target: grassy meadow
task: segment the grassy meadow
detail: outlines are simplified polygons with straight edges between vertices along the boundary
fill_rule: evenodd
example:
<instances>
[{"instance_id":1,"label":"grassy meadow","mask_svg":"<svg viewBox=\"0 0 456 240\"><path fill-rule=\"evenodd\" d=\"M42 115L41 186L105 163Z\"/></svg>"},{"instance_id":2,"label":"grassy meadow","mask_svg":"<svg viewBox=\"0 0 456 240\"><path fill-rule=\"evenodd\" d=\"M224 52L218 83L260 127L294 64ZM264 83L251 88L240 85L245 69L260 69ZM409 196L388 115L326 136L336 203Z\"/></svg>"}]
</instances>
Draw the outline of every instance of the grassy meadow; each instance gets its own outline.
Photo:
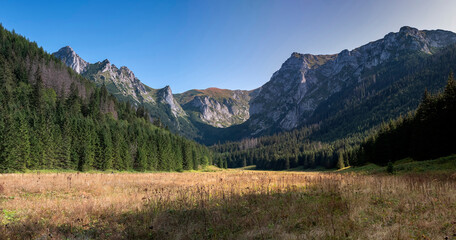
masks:
<instances>
[{"instance_id":1,"label":"grassy meadow","mask_svg":"<svg viewBox=\"0 0 456 240\"><path fill-rule=\"evenodd\" d=\"M438 239L453 238L456 234L456 177L450 173L415 173L395 175L380 174L370 175L354 173L278 172L242 170L228 170L212 172L155 173L44 173L0 174L0 239Z\"/></svg>"}]
</instances>

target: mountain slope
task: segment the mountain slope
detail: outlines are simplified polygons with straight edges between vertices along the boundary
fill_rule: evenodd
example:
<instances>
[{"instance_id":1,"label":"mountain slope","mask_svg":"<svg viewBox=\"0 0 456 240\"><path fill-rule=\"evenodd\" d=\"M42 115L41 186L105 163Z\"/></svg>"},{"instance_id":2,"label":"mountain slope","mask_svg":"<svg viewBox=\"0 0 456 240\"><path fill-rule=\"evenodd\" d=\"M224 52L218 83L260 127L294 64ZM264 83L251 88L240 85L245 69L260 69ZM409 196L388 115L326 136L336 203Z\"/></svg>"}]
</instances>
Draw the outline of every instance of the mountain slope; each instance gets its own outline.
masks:
<instances>
[{"instance_id":1,"label":"mountain slope","mask_svg":"<svg viewBox=\"0 0 456 240\"><path fill-rule=\"evenodd\" d=\"M105 85L109 92L121 100L131 102L136 105L143 105L151 114L152 119L158 118L161 122L172 130L190 138L197 138L202 135L203 129L195 127L195 122L205 124L216 127L227 127L245 122L249 116L249 108L250 92L241 90L218 90L215 88L203 90L192 90L179 94L174 95L169 85L161 89L153 89L143 84L134 74L131 70L124 66L118 68L108 60L97 62L92 64L85 61L77 55L71 47L67 46L52 54L60 59L68 66L85 77L91 80L100 86Z\"/></svg>"},{"instance_id":2,"label":"mountain slope","mask_svg":"<svg viewBox=\"0 0 456 240\"><path fill-rule=\"evenodd\" d=\"M422 31L409 27L402 27L398 33L389 33L382 39L367 44L351 51L345 50L335 55L315 55L294 53L271 78L271 80L261 87L257 97L251 101L249 126L252 130L252 135L257 135L266 132L273 132L289 130L308 123L311 118L313 123L324 120L326 116L315 117L317 108L321 108L323 104L337 104L337 102L326 102L331 96L344 91L347 87L351 88L365 84L373 76L377 73L384 64L394 62L399 59L415 54L431 55L440 49L456 42L456 34L446 31L439 30L429 31Z\"/></svg>"},{"instance_id":3,"label":"mountain slope","mask_svg":"<svg viewBox=\"0 0 456 240\"><path fill-rule=\"evenodd\" d=\"M109 94L105 86L99 87L75 72L60 61L23 37L5 30L0 24L0 172L9 172L24 171L28 169L69 169L82 171L91 170L171 170L196 169L201 165L211 164L211 153L206 147L157 127L145 120L149 119L140 108L136 109L125 102L118 102L115 97Z\"/></svg>"},{"instance_id":4,"label":"mountain slope","mask_svg":"<svg viewBox=\"0 0 456 240\"><path fill-rule=\"evenodd\" d=\"M142 105L151 115L152 120L158 119L165 125L175 132L179 132L188 137L194 138L198 133L187 117L187 115L175 99L169 86L162 89L153 89L143 84L134 74L131 70L124 66L119 68L107 59L94 63L88 63L82 59L75 53L71 47L67 46L52 54L62 60L65 64L100 86L105 85L109 92L122 101L128 101L137 106Z\"/></svg>"}]
</instances>

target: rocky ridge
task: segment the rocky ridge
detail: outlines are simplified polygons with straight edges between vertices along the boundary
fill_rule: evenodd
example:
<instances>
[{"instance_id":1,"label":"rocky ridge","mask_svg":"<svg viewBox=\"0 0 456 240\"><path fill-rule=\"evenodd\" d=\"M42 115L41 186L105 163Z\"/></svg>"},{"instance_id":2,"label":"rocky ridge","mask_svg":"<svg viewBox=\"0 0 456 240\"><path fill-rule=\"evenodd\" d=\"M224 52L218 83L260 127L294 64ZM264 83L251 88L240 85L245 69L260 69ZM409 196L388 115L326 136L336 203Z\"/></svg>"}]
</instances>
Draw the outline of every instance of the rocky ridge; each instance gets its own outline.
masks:
<instances>
[{"instance_id":1,"label":"rocky ridge","mask_svg":"<svg viewBox=\"0 0 456 240\"><path fill-rule=\"evenodd\" d=\"M218 96L216 91L207 90L201 90L197 97L188 92L175 95L178 96L184 95L187 100L185 103L177 100L172 92L171 88L167 86L161 89L154 89L149 87L141 82L130 69L125 66L119 68L107 59L92 64L85 61L77 55L71 47L67 46L62 48L53 55L60 59L75 71L99 85L105 85L110 92L119 98L131 101L137 105L143 103L152 114L152 118L157 117L163 122L175 130L180 131L185 134L188 129L181 129L182 125L192 125L188 114L181 105L188 103L186 110L190 107L192 112L197 112L198 118L192 120L197 120L215 127L228 127L234 124L238 124L242 123L248 119L249 105L248 106L249 97L247 91L237 90L233 91L229 90L223 90L223 96ZM194 129L194 126L189 126L190 129Z\"/></svg>"},{"instance_id":2,"label":"rocky ridge","mask_svg":"<svg viewBox=\"0 0 456 240\"><path fill-rule=\"evenodd\" d=\"M259 89L258 96L251 101L249 126L252 130L252 135L256 135L270 128L276 128L280 131L292 129L304 124L318 106L332 95L351 83L364 81L361 77L362 73L385 62L413 52L421 52L425 54L432 54L435 50L456 42L456 34L444 30L423 31L410 27L402 27L399 32L387 34L384 38L364 45L351 51L344 50L337 54L329 55L318 55L294 53L287 59L279 70L275 72L269 81Z\"/></svg>"}]
</instances>

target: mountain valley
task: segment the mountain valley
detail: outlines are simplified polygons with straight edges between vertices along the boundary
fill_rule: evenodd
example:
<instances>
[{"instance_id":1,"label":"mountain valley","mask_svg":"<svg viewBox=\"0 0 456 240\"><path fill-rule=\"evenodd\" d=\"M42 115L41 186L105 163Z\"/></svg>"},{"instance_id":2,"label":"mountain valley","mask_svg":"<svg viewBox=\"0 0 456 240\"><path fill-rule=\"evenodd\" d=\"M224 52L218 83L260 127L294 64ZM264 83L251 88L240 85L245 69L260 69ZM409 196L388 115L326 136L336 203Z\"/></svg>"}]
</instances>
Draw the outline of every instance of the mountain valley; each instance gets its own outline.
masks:
<instances>
[{"instance_id":1,"label":"mountain valley","mask_svg":"<svg viewBox=\"0 0 456 240\"><path fill-rule=\"evenodd\" d=\"M0 239L202 239L250 240L259 239L451 239L456 236L456 92L456 51L455 2L447 1L331 1L171 1L87 1L31 2L4 1L0 11Z\"/></svg>"}]
</instances>

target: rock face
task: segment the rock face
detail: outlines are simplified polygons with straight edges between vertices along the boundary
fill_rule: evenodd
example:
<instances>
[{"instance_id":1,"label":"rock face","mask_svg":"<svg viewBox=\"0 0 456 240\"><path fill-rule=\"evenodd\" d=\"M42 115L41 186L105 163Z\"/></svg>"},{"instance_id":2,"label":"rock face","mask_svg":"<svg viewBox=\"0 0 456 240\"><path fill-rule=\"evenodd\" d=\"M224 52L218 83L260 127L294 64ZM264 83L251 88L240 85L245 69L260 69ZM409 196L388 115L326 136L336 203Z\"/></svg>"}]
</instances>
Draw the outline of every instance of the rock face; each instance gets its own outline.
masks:
<instances>
[{"instance_id":1,"label":"rock face","mask_svg":"<svg viewBox=\"0 0 456 240\"><path fill-rule=\"evenodd\" d=\"M273 74L270 80L258 90L258 94L251 102L249 127L252 131L252 135L257 135L273 127L279 131L290 130L304 124L320 104L331 96L350 84L363 81L360 77L362 73L387 61L393 60L408 53L419 52L426 54L432 54L434 50L456 42L456 34L444 30L424 31L409 27L402 27L399 32L387 34L384 38L367 44L351 51L344 50L338 54L330 55L317 55L293 53L285 62L279 70Z\"/></svg>"},{"instance_id":2,"label":"rock face","mask_svg":"<svg viewBox=\"0 0 456 240\"><path fill-rule=\"evenodd\" d=\"M177 98L185 110L191 112L196 112L198 116L198 120L215 127L223 128L242 123L249 119L249 102L251 98L251 91L239 90L232 90L213 88L209 88L204 90L191 90L178 95Z\"/></svg>"},{"instance_id":3,"label":"rock face","mask_svg":"<svg viewBox=\"0 0 456 240\"><path fill-rule=\"evenodd\" d=\"M175 99L170 87L168 86L166 86L166 87L160 90L159 91L157 95L158 95L159 99L160 102L166 104L170 107L172 113L176 118L180 116L187 116L186 112L184 111L180 105Z\"/></svg>"},{"instance_id":4,"label":"rock face","mask_svg":"<svg viewBox=\"0 0 456 240\"><path fill-rule=\"evenodd\" d=\"M66 65L70 67L76 72L80 74L86 71L87 68L89 64L77 55L71 47L67 46L62 48L59 51L54 53L53 55L62 60Z\"/></svg>"}]
</instances>

